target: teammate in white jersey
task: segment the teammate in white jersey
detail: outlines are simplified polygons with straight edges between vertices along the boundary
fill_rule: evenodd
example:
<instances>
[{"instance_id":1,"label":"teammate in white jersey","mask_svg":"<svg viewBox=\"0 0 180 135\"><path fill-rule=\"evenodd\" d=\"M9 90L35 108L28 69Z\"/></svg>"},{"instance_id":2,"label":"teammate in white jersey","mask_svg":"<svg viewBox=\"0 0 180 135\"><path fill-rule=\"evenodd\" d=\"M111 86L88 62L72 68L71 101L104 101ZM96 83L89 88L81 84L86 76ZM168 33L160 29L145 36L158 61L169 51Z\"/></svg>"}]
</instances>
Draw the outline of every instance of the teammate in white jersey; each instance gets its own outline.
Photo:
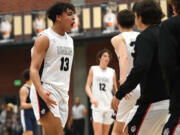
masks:
<instances>
[{"instance_id":1,"label":"teammate in white jersey","mask_svg":"<svg viewBox=\"0 0 180 135\"><path fill-rule=\"evenodd\" d=\"M86 87L86 92L90 99L92 104L92 110L93 122L94 134L97 135L108 135L110 127L110 126L113 122L113 120L111 117L113 113L113 111L111 108L111 102L113 95L113 90L117 90L116 77L115 70L109 67L108 66L109 63L111 58L111 54L109 50L105 49L103 49L98 53L97 58L99 65L93 66L91 66L87 80Z\"/></svg>"},{"instance_id":2,"label":"teammate in white jersey","mask_svg":"<svg viewBox=\"0 0 180 135\"><path fill-rule=\"evenodd\" d=\"M53 26L50 28L43 31L40 35L35 42L32 53L32 59L31 63L30 70L31 79L33 83L31 90L30 96L32 104L36 119L40 121L45 131L46 135L63 135L63 128L67 120L68 112L68 100L69 96L68 95L70 76L71 69L73 57L73 39L65 33L70 31L74 23L74 17L75 9L73 5L68 3L63 3L59 2L48 9L47 14L49 18L53 21ZM43 65L42 76L39 75L41 65ZM44 65L42 63L44 59Z\"/></svg>"},{"instance_id":3,"label":"teammate in white jersey","mask_svg":"<svg viewBox=\"0 0 180 135\"><path fill-rule=\"evenodd\" d=\"M134 50L134 43L139 32L132 31L135 23L135 17L133 12L126 9L121 11L120 11L117 16L117 25L121 33L122 34L116 35L118 36L113 37L111 41L119 60L120 76L120 84L121 84L125 81L128 74L133 65L133 55L132 57ZM123 98L118 107L117 115L116 116L116 120L114 123L113 132L112 130L112 135L119 135L123 134L123 130L124 126L129 114L131 109L133 108L135 104L137 99L138 99L140 94L140 90L138 86L136 89L124 98Z\"/></svg>"}]
</instances>

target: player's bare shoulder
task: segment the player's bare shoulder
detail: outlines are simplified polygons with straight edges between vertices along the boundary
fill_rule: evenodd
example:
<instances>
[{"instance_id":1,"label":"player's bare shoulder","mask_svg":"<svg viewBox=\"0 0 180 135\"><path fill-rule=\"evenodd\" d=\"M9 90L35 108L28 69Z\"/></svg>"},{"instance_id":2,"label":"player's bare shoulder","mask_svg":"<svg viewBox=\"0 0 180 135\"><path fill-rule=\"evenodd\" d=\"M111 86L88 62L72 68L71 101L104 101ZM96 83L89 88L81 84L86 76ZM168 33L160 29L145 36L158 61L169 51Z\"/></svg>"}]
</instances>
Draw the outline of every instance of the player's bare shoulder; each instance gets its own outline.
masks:
<instances>
[{"instance_id":1,"label":"player's bare shoulder","mask_svg":"<svg viewBox=\"0 0 180 135\"><path fill-rule=\"evenodd\" d=\"M35 48L39 48L44 49L42 48L47 49L49 46L49 41L48 37L44 35L40 35L36 40L34 46Z\"/></svg>"},{"instance_id":2,"label":"player's bare shoulder","mask_svg":"<svg viewBox=\"0 0 180 135\"><path fill-rule=\"evenodd\" d=\"M119 34L115 36L111 39L111 42L112 44L117 42L120 41L124 40L123 36L120 34Z\"/></svg>"},{"instance_id":3,"label":"player's bare shoulder","mask_svg":"<svg viewBox=\"0 0 180 135\"><path fill-rule=\"evenodd\" d=\"M111 42L114 47L120 43L120 42L124 41L124 39L122 35L120 34L119 34L115 36L111 39Z\"/></svg>"}]
</instances>

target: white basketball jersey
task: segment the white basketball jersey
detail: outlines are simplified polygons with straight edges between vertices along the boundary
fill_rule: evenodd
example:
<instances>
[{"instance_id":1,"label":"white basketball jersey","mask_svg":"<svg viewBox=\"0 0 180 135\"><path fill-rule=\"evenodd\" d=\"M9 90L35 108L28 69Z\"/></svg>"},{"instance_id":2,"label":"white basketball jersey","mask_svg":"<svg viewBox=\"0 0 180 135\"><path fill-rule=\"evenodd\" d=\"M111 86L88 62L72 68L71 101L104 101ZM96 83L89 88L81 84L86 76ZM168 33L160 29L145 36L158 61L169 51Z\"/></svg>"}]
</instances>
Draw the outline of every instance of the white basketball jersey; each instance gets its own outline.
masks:
<instances>
[{"instance_id":1,"label":"white basketball jersey","mask_svg":"<svg viewBox=\"0 0 180 135\"><path fill-rule=\"evenodd\" d=\"M130 32L122 32L121 34L125 40L126 44L126 46L128 53L129 60L130 60L129 65L129 69L128 72L129 70L128 74L129 73L133 66L133 59L132 54L134 53L134 49L135 45L134 44L138 35L139 35L139 32L132 31Z\"/></svg>"},{"instance_id":2,"label":"white basketball jersey","mask_svg":"<svg viewBox=\"0 0 180 135\"><path fill-rule=\"evenodd\" d=\"M98 66L92 66L91 68L93 73L93 77L91 89L92 89L92 93L96 100L98 100L99 105L97 106L99 107L94 107L94 105L92 105L92 109L109 110L111 107L111 101L113 97L112 93L113 87L113 78L115 73L114 69L108 67L104 70L102 69Z\"/></svg>"},{"instance_id":3,"label":"white basketball jersey","mask_svg":"<svg viewBox=\"0 0 180 135\"><path fill-rule=\"evenodd\" d=\"M58 90L69 91L70 74L71 72L72 63L73 59L74 51L73 41L71 37L65 33L64 37L60 35L55 32L54 32L52 28L49 28L40 33L40 35L45 35L49 40L49 47L45 55L44 60L44 66L42 74L41 80L43 83L47 83L51 85Z\"/></svg>"}]
</instances>

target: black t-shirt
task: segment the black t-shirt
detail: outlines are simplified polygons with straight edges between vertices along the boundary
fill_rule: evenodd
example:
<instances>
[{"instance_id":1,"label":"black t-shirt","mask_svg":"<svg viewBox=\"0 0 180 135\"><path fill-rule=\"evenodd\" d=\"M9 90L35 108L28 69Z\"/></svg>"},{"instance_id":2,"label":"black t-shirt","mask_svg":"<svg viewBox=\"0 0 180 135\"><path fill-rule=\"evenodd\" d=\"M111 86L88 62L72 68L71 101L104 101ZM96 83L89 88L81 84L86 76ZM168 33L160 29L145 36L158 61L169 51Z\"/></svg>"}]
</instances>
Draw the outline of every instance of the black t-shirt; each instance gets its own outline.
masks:
<instances>
[{"instance_id":1,"label":"black t-shirt","mask_svg":"<svg viewBox=\"0 0 180 135\"><path fill-rule=\"evenodd\" d=\"M180 15L173 17L165 21L161 24L160 32L160 36L159 53L159 61L162 67L163 72L165 81L168 87L170 98L170 113L176 115L176 114L180 116Z\"/></svg>"},{"instance_id":2,"label":"black t-shirt","mask_svg":"<svg viewBox=\"0 0 180 135\"><path fill-rule=\"evenodd\" d=\"M141 93L141 95L137 102L137 104L147 103L151 103L163 100L168 99L168 95L165 89L164 83L162 78L162 74L158 60L158 42L159 30L159 26L155 25L153 25L144 30L137 38L135 45L134 66L131 71L124 84L121 85L117 93L116 92L116 96L118 99L122 99L125 95L131 91L140 83Z\"/></svg>"}]
</instances>

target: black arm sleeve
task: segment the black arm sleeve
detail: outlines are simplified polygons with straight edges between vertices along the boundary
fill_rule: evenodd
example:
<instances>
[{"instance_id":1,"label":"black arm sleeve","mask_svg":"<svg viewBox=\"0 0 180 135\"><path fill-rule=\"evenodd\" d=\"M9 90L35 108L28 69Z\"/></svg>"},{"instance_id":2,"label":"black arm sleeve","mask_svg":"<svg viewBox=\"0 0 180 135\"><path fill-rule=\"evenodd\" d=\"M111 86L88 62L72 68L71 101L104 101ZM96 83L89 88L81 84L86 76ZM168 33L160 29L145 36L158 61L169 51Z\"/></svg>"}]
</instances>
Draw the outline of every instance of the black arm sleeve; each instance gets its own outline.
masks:
<instances>
[{"instance_id":1,"label":"black arm sleeve","mask_svg":"<svg viewBox=\"0 0 180 135\"><path fill-rule=\"evenodd\" d=\"M173 24L171 25L172 24L168 21L167 21L163 23L162 24L160 28L160 38L159 43L160 41L159 48L159 61L162 67L165 68L172 68L177 66L176 58L177 54L176 53L177 41L173 33L177 30L173 29Z\"/></svg>"},{"instance_id":2,"label":"black arm sleeve","mask_svg":"<svg viewBox=\"0 0 180 135\"><path fill-rule=\"evenodd\" d=\"M159 53L159 61L162 68L163 73L164 73L164 80L170 82L171 87L173 87L179 91L180 85L180 83L176 83L180 81L180 71L179 58L179 54L178 54L180 46L179 48L179 44L180 45L178 42L178 34L179 26L180 24L176 24L178 20L174 20L170 19L164 22L163 22L160 28L160 36Z\"/></svg>"},{"instance_id":3,"label":"black arm sleeve","mask_svg":"<svg viewBox=\"0 0 180 135\"><path fill-rule=\"evenodd\" d=\"M136 39L135 50L134 67L132 69L125 82L120 87L115 96L117 97L115 98L121 99L127 94L133 90L140 82L145 75L146 73L149 69L151 65L151 62L153 58L153 44L146 38L141 37L143 36L138 36L137 41Z\"/></svg>"}]
</instances>

